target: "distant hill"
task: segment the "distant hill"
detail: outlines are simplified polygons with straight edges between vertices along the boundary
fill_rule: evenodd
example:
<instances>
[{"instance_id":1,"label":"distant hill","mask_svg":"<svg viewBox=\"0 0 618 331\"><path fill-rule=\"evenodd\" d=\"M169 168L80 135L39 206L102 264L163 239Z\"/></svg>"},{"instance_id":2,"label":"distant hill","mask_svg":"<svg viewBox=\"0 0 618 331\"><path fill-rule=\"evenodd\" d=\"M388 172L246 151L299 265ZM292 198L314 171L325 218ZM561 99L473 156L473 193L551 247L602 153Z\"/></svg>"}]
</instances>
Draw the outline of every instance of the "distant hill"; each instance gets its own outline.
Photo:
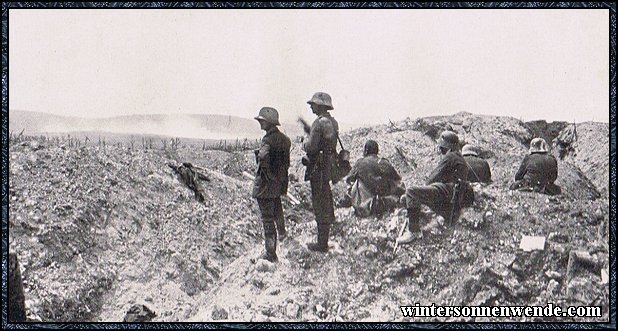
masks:
<instances>
[{"instance_id":1,"label":"distant hill","mask_svg":"<svg viewBox=\"0 0 618 331\"><path fill-rule=\"evenodd\" d=\"M86 132L102 132L122 134L151 135L206 139L224 139L247 138L253 139L261 137L263 134L255 120L233 116L225 115L195 114L157 114L120 116L104 118L88 118L60 116L46 113L16 110L9 110L9 131L20 132L24 130L24 134L57 133ZM284 132L292 137L302 135L302 129L297 125L284 123L281 127Z\"/></svg>"}]
</instances>

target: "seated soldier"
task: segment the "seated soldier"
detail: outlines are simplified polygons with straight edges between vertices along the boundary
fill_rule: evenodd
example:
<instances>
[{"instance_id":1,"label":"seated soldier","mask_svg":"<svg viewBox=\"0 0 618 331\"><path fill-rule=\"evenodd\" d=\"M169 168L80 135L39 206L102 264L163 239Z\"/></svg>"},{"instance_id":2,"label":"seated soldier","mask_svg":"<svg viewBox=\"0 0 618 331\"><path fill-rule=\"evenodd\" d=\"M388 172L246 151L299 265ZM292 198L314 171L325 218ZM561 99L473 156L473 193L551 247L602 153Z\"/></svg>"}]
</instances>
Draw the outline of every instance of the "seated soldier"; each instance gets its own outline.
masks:
<instances>
[{"instance_id":1,"label":"seated soldier","mask_svg":"<svg viewBox=\"0 0 618 331\"><path fill-rule=\"evenodd\" d=\"M437 214L450 222L457 218L461 208L471 206L474 199L474 193L466 180L468 173L468 167L460 152L459 140L457 135L451 131L444 131L441 135L438 143L439 153L443 155L438 165L431 174L426 186L412 186L406 189L405 196L408 220L408 231L396 240L400 244L407 244L416 239L422 239L422 232L420 226L421 206L426 205Z\"/></svg>"},{"instance_id":2,"label":"seated soldier","mask_svg":"<svg viewBox=\"0 0 618 331\"><path fill-rule=\"evenodd\" d=\"M491 172L490 167L488 163L485 159L479 157L477 151L476 153L475 147L467 143L462 149L462 155L464 159L469 166L468 173L468 181L470 182L491 183Z\"/></svg>"},{"instance_id":3,"label":"seated soldier","mask_svg":"<svg viewBox=\"0 0 618 331\"><path fill-rule=\"evenodd\" d=\"M557 161L555 157L549 153L549 147L545 140L541 138L535 138L531 141L529 150L530 154L525 156L515 176L515 182L510 186L510 190L531 191L552 195L556 195L561 193L561 188L554 183L557 178L558 172Z\"/></svg>"},{"instance_id":4,"label":"seated soldier","mask_svg":"<svg viewBox=\"0 0 618 331\"><path fill-rule=\"evenodd\" d=\"M351 185L348 191L349 198L357 216L366 217L370 215L379 216L384 212L394 209L399 201L399 197L404 193L404 189L401 183L401 177L387 159L378 157L379 148L378 143L372 140L368 140L364 147L363 158L357 161L346 178L346 182Z\"/></svg>"}]
</instances>

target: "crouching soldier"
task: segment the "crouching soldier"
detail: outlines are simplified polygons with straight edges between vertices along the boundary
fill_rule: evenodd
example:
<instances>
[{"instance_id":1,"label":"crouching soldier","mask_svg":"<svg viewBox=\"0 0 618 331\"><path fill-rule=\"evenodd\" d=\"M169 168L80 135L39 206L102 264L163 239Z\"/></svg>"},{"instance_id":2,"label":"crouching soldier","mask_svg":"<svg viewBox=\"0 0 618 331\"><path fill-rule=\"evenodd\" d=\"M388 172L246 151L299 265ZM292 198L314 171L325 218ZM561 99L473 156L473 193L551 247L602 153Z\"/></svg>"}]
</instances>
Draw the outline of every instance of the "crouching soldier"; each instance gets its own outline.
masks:
<instances>
[{"instance_id":1,"label":"crouching soldier","mask_svg":"<svg viewBox=\"0 0 618 331\"><path fill-rule=\"evenodd\" d=\"M558 172L557 161L553 155L549 154L549 146L543 138L535 138L531 141L529 150L530 154L525 156L515 176L515 181L509 189L513 190L530 191L542 193L550 195L556 195L561 193L561 188L554 183L557 178Z\"/></svg>"},{"instance_id":2,"label":"crouching soldier","mask_svg":"<svg viewBox=\"0 0 618 331\"><path fill-rule=\"evenodd\" d=\"M444 131L440 136L438 145L439 151L443 156L440 162L431 174L426 186L411 186L406 191L405 196L408 220L408 231L396 240L400 244L407 244L422 237L420 222L421 205L427 205L437 214L443 217L450 222L458 217L461 208L471 206L474 199L474 193L467 181L468 167L460 151L458 136L454 132Z\"/></svg>"},{"instance_id":3,"label":"crouching soldier","mask_svg":"<svg viewBox=\"0 0 618 331\"><path fill-rule=\"evenodd\" d=\"M490 167L488 163L485 159L479 157L477 151L476 153L475 147L467 143L462 149L462 155L469 167L468 176L468 182L491 183L491 172Z\"/></svg>"},{"instance_id":4,"label":"crouching soldier","mask_svg":"<svg viewBox=\"0 0 618 331\"><path fill-rule=\"evenodd\" d=\"M260 148L255 151L257 164L252 195L257 201L261 212L264 229L265 245L265 253L260 257L274 263L278 260L276 253L277 231L281 239L286 236L281 196L287 194L288 184L288 171L290 164L290 155L291 141L287 136L278 130L279 116L276 109L268 107L263 107L255 118L266 133L262 139Z\"/></svg>"},{"instance_id":5,"label":"crouching soldier","mask_svg":"<svg viewBox=\"0 0 618 331\"><path fill-rule=\"evenodd\" d=\"M357 216L366 217L370 215L379 216L384 212L394 209L399 201L399 197L406 192L401 182L401 177L387 159L378 157L379 147L377 142L373 140L368 140L364 147L363 155L364 157L357 161L345 181L351 186L348 193L351 204L354 209Z\"/></svg>"}]
</instances>

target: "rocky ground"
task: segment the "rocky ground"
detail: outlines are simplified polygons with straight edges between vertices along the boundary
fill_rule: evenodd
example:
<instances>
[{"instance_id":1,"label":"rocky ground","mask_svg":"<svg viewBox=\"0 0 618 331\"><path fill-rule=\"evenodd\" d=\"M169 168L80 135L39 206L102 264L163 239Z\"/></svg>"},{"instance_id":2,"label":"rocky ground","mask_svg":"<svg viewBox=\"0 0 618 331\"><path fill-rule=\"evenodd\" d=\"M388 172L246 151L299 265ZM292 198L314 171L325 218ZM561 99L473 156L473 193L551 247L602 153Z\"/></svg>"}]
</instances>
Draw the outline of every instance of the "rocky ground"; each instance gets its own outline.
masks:
<instances>
[{"instance_id":1,"label":"rocky ground","mask_svg":"<svg viewBox=\"0 0 618 331\"><path fill-rule=\"evenodd\" d=\"M147 149L122 146L68 146L60 142L24 136L10 142L9 203L10 251L19 254L24 281L29 319L45 321L121 321L132 306L143 305L155 313L152 321L434 321L430 318L416 319L403 318L398 306L415 304L472 305L589 305L602 306L604 317L571 321L608 321L609 287L602 274L609 270L608 246L609 242L609 125L598 123L577 124L577 139L559 162L559 178L564 194L556 197L507 190L531 139L539 135L552 139L571 129L572 123L544 125L525 123L515 119L462 113L451 116L414 119L354 130L341 136L344 144L357 159L367 138L379 142L382 156L389 158L408 184L423 182L440 157L435 152L435 139L443 129L454 129L464 140L479 145L492 167L493 184L475 187L476 202L454 226L444 228L431 214L423 222L430 236L393 254L394 239L406 215L402 208L380 218L357 219L348 208L336 209L337 221L331 237L329 254L310 253L304 245L315 238L308 183L304 182L299 139L293 141L290 192L302 202L297 206L284 199L284 206L290 237L279 244L279 264L257 259L262 249L262 229L256 202L249 197L251 184L241 173L254 171L253 151L228 152L190 147ZM185 161L201 166L212 181L203 182L208 199L200 204L166 164ZM526 252L518 247L523 236L543 236L548 240L543 250ZM333 189L340 195L346 188L341 182ZM475 321L506 321L483 318ZM565 321L547 318L543 321Z\"/></svg>"}]
</instances>

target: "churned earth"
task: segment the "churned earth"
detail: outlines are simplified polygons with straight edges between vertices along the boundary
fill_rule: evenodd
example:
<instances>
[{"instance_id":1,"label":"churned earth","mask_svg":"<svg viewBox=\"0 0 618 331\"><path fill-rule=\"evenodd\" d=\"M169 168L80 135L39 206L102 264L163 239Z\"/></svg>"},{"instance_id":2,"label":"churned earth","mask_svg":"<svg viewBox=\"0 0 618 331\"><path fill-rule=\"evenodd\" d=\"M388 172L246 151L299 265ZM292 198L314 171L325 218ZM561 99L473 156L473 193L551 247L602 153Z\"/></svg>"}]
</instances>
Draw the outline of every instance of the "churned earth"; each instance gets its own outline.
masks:
<instances>
[{"instance_id":1,"label":"churned earth","mask_svg":"<svg viewBox=\"0 0 618 331\"><path fill-rule=\"evenodd\" d=\"M475 206L466 210L457 224L447 227L429 213L423 221L427 235L419 242L401 248L394 254L394 240L406 217L404 208L378 218L358 219L349 208L337 208L328 254L307 251L306 243L315 239L316 227L311 211L310 193L301 162L300 139L293 139L290 192L301 202L297 206L283 198L289 238L279 242L277 264L257 259L262 250L262 230L257 205L250 195L251 183L242 172L254 173L254 151L205 150L188 145L144 147L86 145L77 147L39 137L20 137L9 142L9 221L10 251L18 254L24 280L28 318L41 321L122 321L132 306L143 305L155 313L152 321L466 321L472 318L406 318L401 315L400 305L523 305L602 306L601 318L476 318L476 321L608 321L609 287L603 275L609 268L609 126L603 123L527 123L511 118L460 113L450 116L412 119L345 132L341 138L355 160L360 157L365 140L374 138L380 145L380 154L390 159L407 184L423 183L440 158L435 152L435 140L444 129L455 130L463 140L478 145L492 167L493 184L475 187ZM559 162L559 184L564 193L556 197L507 190L526 150L528 141L537 136L569 142ZM208 199L201 204L168 165L187 161L199 166L211 180L202 182ZM523 236L542 236L547 239L543 250L526 252L518 247ZM338 197L345 191L344 183L333 185Z\"/></svg>"}]
</instances>

